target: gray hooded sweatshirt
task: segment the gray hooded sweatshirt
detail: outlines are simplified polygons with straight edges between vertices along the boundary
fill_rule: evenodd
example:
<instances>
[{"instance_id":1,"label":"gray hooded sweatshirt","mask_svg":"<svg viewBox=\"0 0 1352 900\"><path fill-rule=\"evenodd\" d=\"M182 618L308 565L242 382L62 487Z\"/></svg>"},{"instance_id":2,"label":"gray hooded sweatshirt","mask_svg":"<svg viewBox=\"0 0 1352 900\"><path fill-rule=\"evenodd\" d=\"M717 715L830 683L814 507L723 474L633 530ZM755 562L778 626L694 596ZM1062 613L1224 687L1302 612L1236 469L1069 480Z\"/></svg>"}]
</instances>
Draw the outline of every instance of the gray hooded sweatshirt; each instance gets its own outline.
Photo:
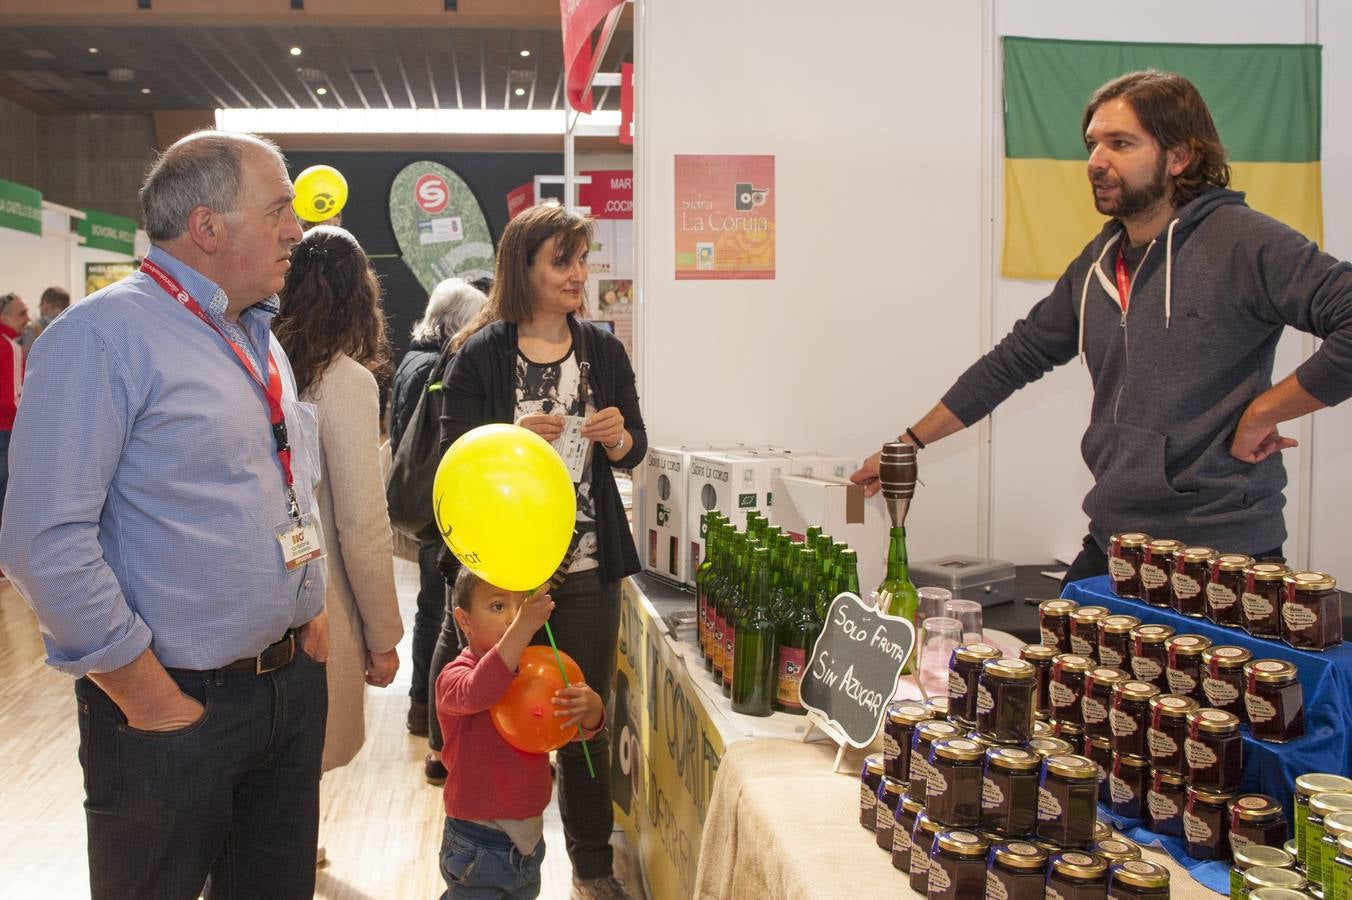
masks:
<instances>
[{"instance_id":1,"label":"gray hooded sweatshirt","mask_svg":"<svg viewBox=\"0 0 1352 900\"><path fill-rule=\"evenodd\" d=\"M1080 354L1095 388L1089 424L1080 448L1096 482L1082 503L1095 542L1104 549L1112 533L1134 530L1230 552L1256 553L1278 547L1287 537L1282 513L1286 475L1279 453L1253 466L1230 456L1229 443L1242 413L1255 397L1271 386L1275 348L1286 324L1325 339L1319 350L1296 369L1300 385L1321 402L1333 406L1352 394L1352 266L1321 252L1314 243L1287 226L1246 206L1241 193L1215 188L1190 202L1150 245L1131 281L1128 311L1123 313L1114 276L1119 241L1127 239L1120 220L1111 220L1063 274L1050 295L1035 305L998 345L964 372L942 401L967 426L977 422L1018 389Z\"/></svg>"}]
</instances>

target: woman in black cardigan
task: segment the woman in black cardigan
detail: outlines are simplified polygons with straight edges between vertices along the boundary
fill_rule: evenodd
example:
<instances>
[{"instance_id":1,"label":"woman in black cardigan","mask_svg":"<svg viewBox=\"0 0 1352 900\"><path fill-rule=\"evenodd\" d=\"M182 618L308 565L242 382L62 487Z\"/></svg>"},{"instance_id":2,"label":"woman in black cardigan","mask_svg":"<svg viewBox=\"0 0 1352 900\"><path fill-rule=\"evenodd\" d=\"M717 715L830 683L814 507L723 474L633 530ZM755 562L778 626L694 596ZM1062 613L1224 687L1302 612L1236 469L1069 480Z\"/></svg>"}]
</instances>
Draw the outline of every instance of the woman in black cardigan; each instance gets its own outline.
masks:
<instances>
[{"instance_id":1,"label":"woman in black cardigan","mask_svg":"<svg viewBox=\"0 0 1352 900\"><path fill-rule=\"evenodd\" d=\"M648 447L633 372L621 341L575 315L584 305L591 222L560 207L537 206L517 215L504 230L498 250L496 279L486 307L452 342L458 349L443 382L442 451L470 429L489 423L515 422L551 442L562 434L566 416L584 416L582 435L592 441L592 461L577 485L578 515L573 542L550 591L556 604L550 624L560 648L576 660L588 684L608 701L614 670L619 621L619 580L641 568L611 469L639 465ZM591 779L579 742L571 742L558 752L560 805L568 852L574 868L573 898L628 897L613 875L610 837L613 826L608 734L605 730L588 742L596 778ZM542 631L534 643L548 643Z\"/></svg>"}]
</instances>

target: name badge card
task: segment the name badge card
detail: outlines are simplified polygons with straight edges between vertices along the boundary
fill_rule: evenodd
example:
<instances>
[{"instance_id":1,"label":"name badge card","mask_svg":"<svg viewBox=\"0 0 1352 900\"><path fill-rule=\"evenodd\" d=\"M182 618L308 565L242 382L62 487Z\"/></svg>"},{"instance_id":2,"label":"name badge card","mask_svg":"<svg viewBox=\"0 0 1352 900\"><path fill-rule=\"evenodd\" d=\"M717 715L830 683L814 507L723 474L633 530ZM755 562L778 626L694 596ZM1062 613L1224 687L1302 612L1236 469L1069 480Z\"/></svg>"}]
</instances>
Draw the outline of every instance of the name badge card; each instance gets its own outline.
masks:
<instances>
[{"instance_id":1,"label":"name badge card","mask_svg":"<svg viewBox=\"0 0 1352 900\"><path fill-rule=\"evenodd\" d=\"M325 556L318 520L313 513L308 512L300 516L299 521L290 521L276 528L276 535L280 545L285 566L288 571L292 571L310 562L321 559Z\"/></svg>"},{"instance_id":2,"label":"name badge card","mask_svg":"<svg viewBox=\"0 0 1352 900\"><path fill-rule=\"evenodd\" d=\"M578 416L563 416L563 432L552 444L563 460L568 470L571 479L575 484L580 482L584 474L592 441L582 436L582 428L585 418Z\"/></svg>"}]
</instances>

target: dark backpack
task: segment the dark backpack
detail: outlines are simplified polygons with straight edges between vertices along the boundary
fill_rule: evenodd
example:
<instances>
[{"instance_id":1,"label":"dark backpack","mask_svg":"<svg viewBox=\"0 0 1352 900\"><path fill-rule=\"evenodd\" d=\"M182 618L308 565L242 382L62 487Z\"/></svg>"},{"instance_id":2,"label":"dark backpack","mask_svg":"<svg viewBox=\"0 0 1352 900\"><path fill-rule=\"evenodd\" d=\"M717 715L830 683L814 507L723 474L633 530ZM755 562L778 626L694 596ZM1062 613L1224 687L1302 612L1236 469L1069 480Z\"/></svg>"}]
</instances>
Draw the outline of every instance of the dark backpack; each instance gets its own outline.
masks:
<instances>
[{"instance_id":1,"label":"dark backpack","mask_svg":"<svg viewBox=\"0 0 1352 900\"><path fill-rule=\"evenodd\" d=\"M440 460L440 420L442 412L442 381L454 354L447 345L433 365L394 455L386 481L386 497L391 526L422 544L437 543L442 539L434 517L432 495L433 482Z\"/></svg>"}]
</instances>

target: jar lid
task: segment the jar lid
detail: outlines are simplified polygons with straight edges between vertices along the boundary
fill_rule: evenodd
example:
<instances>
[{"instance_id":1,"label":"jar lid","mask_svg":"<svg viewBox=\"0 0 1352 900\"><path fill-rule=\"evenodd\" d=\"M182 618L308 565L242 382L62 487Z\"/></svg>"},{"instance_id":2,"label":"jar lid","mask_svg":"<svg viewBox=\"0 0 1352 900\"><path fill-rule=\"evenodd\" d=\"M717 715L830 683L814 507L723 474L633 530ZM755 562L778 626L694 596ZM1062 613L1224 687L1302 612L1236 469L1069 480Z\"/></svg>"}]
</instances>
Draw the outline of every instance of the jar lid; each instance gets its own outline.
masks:
<instances>
[{"instance_id":1,"label":"jar lid","mask_svg":"<svg viewBox=\"0 0 1352 900\"><path fill-rule=\"evenodd\" d=\"M1171 556L1176 550L1184 548L1183 542L1173 539L1159 538L1148 541L1146 545L1152 556Z\"/></svg>"},{"instance_id":2,"label":"jar lid","mask_svg":"<svg viewBox=\"0 0 1352 900\"><path fill-rule=\"evenodd\" d=\"M1103 751L1110 751L1111 743L1110 739L1105 736L1090 736L1089 741L1093 749Z\"/></svg>"},{"instance_id":3,"label":"jar lid","mask_svg":"<svg viewBox=\"0 0 1352 900\"><path fill-rule=\"evenodd\" d=\"M1213 561L1219 572L1234 573L1243 571L1246 567L1254 564L1255 560L1248 555L1231 553L1218 555Z\"/></svg>"},{"instance_id":4,"label":"jar lid","mask_svg":"<svg viewBox=\"0 0 1352 900\"><path fill-rule=\"evenodd\" d=\"M1046 770L1061 777L1076 780L1090 780L1097 781L1098 768L1096 763L1086 757L1073 754L1064 753L1046 757L1044 763Z\"/></svg>"},{"instance_id":5,"label":"jar lid","mask_svg":"<svg viewBox=\"0 0 1352 900\"><path fill-rule=\"evenodd\" d=\"M1209 666L1214 662L1217 667L1224 669L1241 667L1252 658L1251 652L1244 647L1228 646L1215 646L1205 649L1202 655L1203 663Z\"/></svg>"},{"instance_id":6,"label":"jar lid","mask_svg":"<svg viewBox=\"0 0 1352 900\"><path fill-rule=\"evenodd\" d=\"M966 762L978 761L984 758L985 750L975 742L961 737L934 741L932 751L934 758L953 761Z\"/></svg>"},{"instance_id":7,"label":"jar lid","mask_svg":"<svg viewBox=\"0 0 1352 900\"><path fill-rule=\"evenodd\" d=\"M1112 535L1110 539L1111 543L1126 549L1131 549L1143 547L1151 538L1149 534L1138 532L1127 532Z\"/></svg>"},{"instance_id":8,"label":"jar lid","mask_svg":"<svg viewBox=\"0 0 1352 900\"><path fill-rule=\"evenodd\" d=\"M1335 839L1344 834L1352 833L1352 812L1339 812L1324 816L1323 828L1326 835L1332 835Z\"/></svg>"},{"instance_id":9,"label":"jar lid","mask_svg":"<svg viewBox=\"0 0 1352 900\"><path fill-rule=\"evenodd\" d=\"M1288 683L1298 678L1298 670L1294 664L1281 660L1266 659L1249 662L1244 667L1244 676L1253 678L1256 682L1274 684Z\"/></svg>"},{"instance_id":10,"label":"jar lid","mask_svg":"<svg viewBox=\"0 0 1352 900\"><path fill-rule=\"evenodd\" d=\"M865 758L865 768L868 773L881 775L884 770L884 758L882 754L873 754Z\"/></svg>"},{"instance_id":11,"label":"jar lid","mask_svg":"<svg viewBox=\"0 0 1352 900\"><path fill-rule=\"evenodd\" d=\"M1303 890L1308 883L1306 878L1294 869L1269 866L1258 866L1247 869L1244 874L1244 885L1250 890L1265 888L1285 888L1295 890Z\"/></svg>"},{"instance_id":12,"label":"jar lid","mask_svg":"<svg viewBox=\"0 0 1352 900\"><path fill-rule=\"evenodd\" d=\"M1284 888L1261 888L1248 893L1250 900L1309 900L1309 895L1303 891Z\"/></svg>"},{"instance_id":13,"label":"jar lid","mask_svg":"<svg viewBox=\"0 0 1352 900\"><path fill-rule=\"evenodd\" d=\"M1209 562L1218 554L1213 548L1205 547L1184 547L1174 552L1175 560L1187 563Z\"/></svg>"},{"instance_id":14,"label":"jar lid","mask_svg":"<svg viewBox=\"0 0 1352 900\"><path fill-rule=\"evenodd\" d=\"M1151 767L1151 761L1141 756L1129 754L1114 753L1114 762L1115 766L1125 766L1130 768L1145 769Z\"/></svg>"},{"instance_id":15,"label":"jar lid","mask_svg":"<svg viewBox=\"0 0 1352 900\"><path fill-rule=\"evenodd\" d=\"M1084 732L1083 726L1073 722L1057 720L1054 724L1054 728L1055 736L1068 741L1074 746L1079 746L1078 742L1082 739Z\"/></svg>"},{"instance_id":16,"label":"jar lid","mask_svg":"<svg viewBox=\"0 0 1352 900\"><path fill-rule=\"evenodd\" d=\"M1169 888L1170 878L1168 870L1157 864L1137 859L1132 859L1117 863L1111 867L1110 879L1115 883L1121 883L1141 888L1154 889L1165 889Z\"/></svg>"},{"instance_id":17,"label":"jar lid","mask_svg":"<svg viewBox=\"0 0 1352 900\"><path fill-rule=\"evenodd\" d=\"M1060 754L1071 754L1074 749L1070 743L1060 738L1054 737L1034 737L1027 742L1027 748L1037 753L1043 758Z\"/></svg>"},{"instance_id":18,"label":"jar lid","mask_svg":"<svg viewBox=\"0 0 1352 900\"><path fill-rule=\"evenodd\" d=\"M1109 615L1109 611L1106 607L1100 606L1082 606L1071 613L1070 617L1073 622L1080 623L1095 622Z\"/></svg>"},{"instance_id":19,"label":"jar lid","mask_svg":"<svg viewBox=\"0 0 1352 900\"><path fill-rule=\"evenodd\" d=\"M989 765L1001 769L1019 771L1035 770L1040 767L1042 758L1038 753L1020 748L1012 747L995 747L986 751L986 758Z\"/></svg>"},{"instance_id":20,"label":"jar lid","mask_svg":"<svg viewBox=\"0 0 1352 900\"><path fill-rule=\"evenodd\" d=\"M1114 686L1113 693L1115 697L1120 695L1123 699L1137 701L1148 701L1161 693L1160 689L1153 684L1146 682L1132 680L1120 682Z\"/></svg>"},{"instance_id":21,"label":"jar lid","mask_svg":"<svg viewBox=\"0 0 1352 900\"><path fill-rule=\"evenodd\" d=\"M1165 643L1166 648L1172 655L1185 657L1198 656L1213 643L1209 638L1197 635L1186 634L1184 635L1176 635L1167 639Z\"/></svg>"},{"instance_id":22,"label":"jar lid","mask_svg":"<svg viewBox=\"0 0 1352 900\"><path fill-rule=\"evenodd\" d=\"M1338 837L1338 844L1339 852L1343 855L1352 856L1352 834L1343 834Z\"/></svg>"},{"instance_id":23,"label":"jar lid","mask_svg":"<svg viewBox=\"0 0 1352 900\"><path fill-rule=\"evenodd\" d=\"M1050 871L1074 878L1097 879L1104 877L1108 865L1106 861L1088 853L1080 851L1067 851L1051 856Z\"/></svg>"},{"instance_id":24,"label":"jar lid","mask_svg":"<svg viewBox=\"0 0 1352 900\"><path fill-rule=\"evenodd\" d=\"M1076 601L1060 599L1042 601L1038 606L1040 616L1053 617L1063 617L1068 616L1080 606Z\"/></svg>"},{"instance_id":25,"label":"jar lid","mask_svg":"<svg viewBox=\"0 0 1352 900\"><path fill-rule=\"evenodd\" d=\"M1026 841L1013 841L1006 843L996 844L993 849L993 857L1002 864L1016 868L1033 869L1040 869L1045 866L1047 859L1046 851Z\"/></svg>"},{"instance_id":26,"label":"jar lid","mask_svg":"<svg viewBox=\"0 0 1352 900\"><path fill-rule=\"evenodd\" d=\"M1019 655L1020 659L1038 661L1049 661L1059 654L1059 650L1055 647L1041 644L1028 644L1020 648Z\"/></svg>"},{"instance_id":27,"label":"jar lid","mask_svg":"<svg viewBox=\"0 0 1352 900\"><path fill-rule=\"evenodd\" d=\"M1002 656L1002 651L992 645L980 643L961 644L953 650L953 659L965 663L980 663L986 660L997 659Z\"/></svg>"},{"instance_id":28,"label":"jar lid","mask_svg":"<svg viewBox=\"0 0 1352 900\"><path fill-rule=\"evenodd\" d=\"M1112 837L1114 833L1112 827L1109 823L1096 819L1092 835L1092 839L1096 842L1107 839Z\"/></svg>"},{"instance_id":29,"label":"jar lid","mask_svg":"<svg viewBox=\"0 0 1352 900\"><path fill-rule=\"evenodd\" d=\"M1172 787L1182 787L1185 783L1184 775L1156 768L1153 771L1153 785L1157 787L1163 785L1168 785Z\"/></svg>"},{"instance_id":30,"label":"jar lid","mask_svg":"<svg viewBox=\"0 0 1352 900\"><path fill-rule=\"evenodd\" d=\"M932 818L925 812L917 814L916 827L932 836L937 834L944 826L936 820Z\"/></svg>"},{"instance_id":31,"label":"jar lid","mask_svg":"<svg viewBox=\"0 0 1352 900\"><path fill-rule=\"evenodd\" d=\"M1105 666L1100 666L1090 670L1087 676L1095 686L1106 685L1110 688L1117 683L1127 680L1130 676L1124 670Z\"/></svg>"},{"instance_id":32,"label":"jar lid","mask_svg":"<svg viewBox=\"0 0 1352 900\"><path fill-rule=\"evenodd\" d=\"M1288 853L1293 859L1298 859L1298 851L1297 840L1293 837L1287 841L1282 845L1282 849Z\"/></svg>"},{"instance_id":33,"label":"jar lid","mask_svg":"<svg viewBox=\"0 0 1352 900\"><path fill-rule=\"evenodd\" d=\"M903 795L900 801L902 809L908 814L912 816L917 816L924 811L926 801L923 799L917 799L908 793Z\"/></svg>"},{"instance_id":34,"label":"jar lid","mask_svg":"<svg viewBox=\"0 0 1352 900\"><path fill-rule=\"evenodd\" d=\"M1352 778L1329 773L1307 773L1296 778L1295 783L1296 795L1308 798L1321 793L1352 792Z\"/></svg>"},{"instance_id":35,"label":"jar lid","mask_svg":"<svg viewBox=\"0 0 1352 900\"><path fill-rule=\"evenodd\" d=\"M1141 859L1141 847L1134 842L1124 838L1113 837L1097 842L1092 849L1093 853L1107 860L1110 864L1135 859Z\"/></svg>"},{"instance_id":36,"label":"jar lid","mask_svg":"<svg viewBox=\"0 0 1352 900\"><path fill-rule=\"evenodd\" d=\"M1033 725L1032 734L1034 738L1041 737L1054 737L1054 729L1050 722L1044 719L1039 718L1034 720Z\"/></svg>"},{"instance_id":37,"label":"jar lid","mask_svg":"<svg viewBox=\"0 0 1352 900\"><path fill-rule=\"evenodd\" d=\"M1130 635L1133 641L1145 644L1161 644L1174 635L1176 630L1169 626L1154 624L1139 625L1130 631Z\"/></svg>"},{"instance_id":38,"label":"jar lid","mask_svg":"<svg viewBox=\"0 0 1352 900\"><path fill-rule=\"evenodd\" d=\"M1094 662L1087 657L1076 654L1059 654L1054 660L1054 669L1058 670L1085 673L1094 667Z\"/></svg>"},{"instance_id":39,"label":"jar lid","mask_svg":"<svg viewBox=\"0 0 1352 900\"><path fill-rule=\"evenodd\" d=\"M982 748L983 752L991 747L1000 746L990 738L982 734L978 731L970 731L965 736L964 738L977 744Z\"/></svg>"},{"instance_id":40,"label":"jar lid","mask_svg":"<svg viewBox=\"0 0 1352 900\"><path fill-rule=\"evenodd\" d=\"M890 795L899 798L905 790L908 784L904 781L890 776L884 775L881 784L880 793Z\"/></svg>"},{"instance_id":41,"label":"jar lid","mask_svg":"<svg viewBox=\"0 0 1352 900\"><path fill-rule=\"evenodd\" d=\"M1187 721L1190 729L1194 728L1200 732L1217 734L1230 732L1238 730L1240 723L1239 717L1232 713L1221 710L1209 708L1204 708L1193 711L1187 715Z\"/></svg>"},{"instance_id":42,"label":"jar lid","mask_svg":"<svg viewBox=\"0 0 1352 900\"><path fill-rule=\"evenodd\" d=\"M1001 659L990 659L983 663L982 668L983 674L1006 680L1022 681L1035 679L1037 669L1027 661L1016 659Z\"/></svg>"},{"instance_id":43,"label":"jar lid","mask_svg":"<svg viewBox=\"0 0 1352 900\"><path fill-rule=\"evenodd\" d=\"M1152 713L1157 713L1162 717L1183 718L1200 708L1199 702L1191 697L1179 695L1159 695L1151 699L1149 703Z\"/></svg>"},{"instance_id":44,"label":"jar lid","mask_svg":"<svg viewBox=\"0 0 1352 900\"><path fill-rule=\"evenodd\" d=\"M1194 798L1208 804L1224 807L1235 796L1235 792L1217 791L1189 786L1186 791L1190 803Z\"/></svg>"},{"instance_id":45,"label":"jar lid","mask_svg":"<svg viewBox=\"0 0 1352 900\"><path fill-rule=\"evenodd\" d=\"M1283 813L1282 807L1274 798L1260 794L1244 794L1233 799L1228 806L1232 816L1238 820L1247 822L1263 820Z\"/></svg>"},{"instance_id":46,"label":"jar lid","mask_svg":"<svg viewBox=\"0 0 1352 900\"><path fill-rule=\"evenodd\" d=\"M1128 633L1134 628L1140 625L1140 619L1134 616L1123 614L1115 614L1106 617L1100 621L1099 627L1102 632L1111 634Z\"/></svg>"},{"instance_id":47,"label":"jar lid","mask_svg":"<svg viewBox=\"0 0 1352 900\"><path fill-rule=\"evenodd\" d=\"M932 718L932 712L919 703L911 702L893 703L888 706L888 718L891 723L915 726Z\"/></svg>"},{"instance_id":48,"label":"jar lid","mask_svg":"<svg viewBox=\"0 0 1352 900\"><path fill-rule=\"evenodd\" d=\"M947 715L949 704L949 698L946 696L934 696L922 701L922 705L931 710L936 716L941 718Z\"/></svg>"},{"instance_id":49,"label":"jar lid","mask_svg":"<svg viewBox=\"0 0 1352 900\"><path fill-rule=\"evenodd\" d=\"M1311 814L1325 817L1333 814L1352 810L1352 794L1331 792L1313 795L1309 802L1309 810Z\"/></svg>"},{"instance_id":50,"label":"jar lid","mask_svg":"<svg viewBox=\"0 0 1352 900\"><path fill-rule=\"evenodd\" d=\"M919 724L915 730L916 739L922 743L927 743L931 744L939 740L958 736L962 733L958 727L946 721L940 720L928 720Z\"/></svg>"},{"instance_id":51,"label":"jar lid","mask_svg":"<svg viewBox=\"0 0 1352 900\"><path fill-rule=\"evenodd\" d=\"M1254 563L1244 569L1245 575L1258 582L1271 582L1282 581L1291 571L1288 567L1282 564L1270 563Z\"/></svg>"},{"instance_id":52,"label":"jar lid","mask_svg":"<svg viewBox=\"0 0 1352 900\"><path fill-rule=\"evenodd\" d=\"M1283 580L1286 585L1300 592L1314 592L1334 589L1337 585L1333 576L1320 572L1308 571L1289 574Z\"/></svg>"},{"instance_id":53,"label":"jar lid","mask_svg":"<svg viewBox=\"0 0 1352 900\"><path fill-rule=\"evenodd\" d=\"M1283 849L1257 844L1245 847L1232 847L1233 860L1241 870L1257 867L1294 868L1296 859Z\"/></svg>"},{"instance_id":54,"label":"jar lid","mask_svg":"<svg viewBox=\"0 0 1352 900\"><path fill-rule=\"evenodd\" d=\"M938 833L934 843L942 850L962 856L975 857L984 857L989 849L989 842L979 834L968 830L946 830Z\"/></svg>"}]
</instances>

